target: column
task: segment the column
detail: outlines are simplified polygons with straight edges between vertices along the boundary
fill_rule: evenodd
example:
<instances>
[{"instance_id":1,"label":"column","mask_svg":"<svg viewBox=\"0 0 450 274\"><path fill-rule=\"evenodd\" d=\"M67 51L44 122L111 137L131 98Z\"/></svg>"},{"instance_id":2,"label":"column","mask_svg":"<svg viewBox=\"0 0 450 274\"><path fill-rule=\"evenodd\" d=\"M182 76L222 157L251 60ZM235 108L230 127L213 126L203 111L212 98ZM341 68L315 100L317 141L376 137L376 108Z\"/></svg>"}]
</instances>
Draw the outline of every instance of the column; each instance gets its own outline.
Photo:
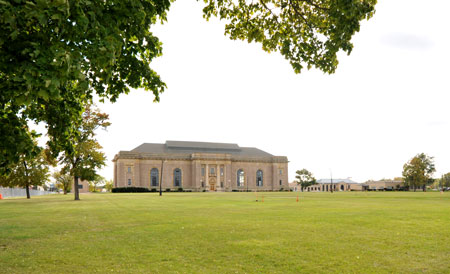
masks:
<instances>
[{"instance_id":1,"label":"column","mask_svg":"<svg viewBox=\"0 0 450 274\"><path fill-rule=\"evenodd\" d=\"M208 189L209 189L209 169L208 164L205 164L205 188Z\"/></svg>"}]
</instances>

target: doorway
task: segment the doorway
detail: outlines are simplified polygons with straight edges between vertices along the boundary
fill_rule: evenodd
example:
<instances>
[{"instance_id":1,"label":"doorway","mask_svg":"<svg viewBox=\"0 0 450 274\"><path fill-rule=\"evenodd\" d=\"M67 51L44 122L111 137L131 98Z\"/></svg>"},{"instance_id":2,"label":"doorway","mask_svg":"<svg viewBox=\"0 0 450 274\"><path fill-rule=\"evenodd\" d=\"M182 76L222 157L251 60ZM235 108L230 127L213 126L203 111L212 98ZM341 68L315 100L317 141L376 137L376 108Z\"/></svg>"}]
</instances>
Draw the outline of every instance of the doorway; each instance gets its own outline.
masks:
<instances>
[{"instance_id":1,"label":"doorway","mask_svg":"<svg viewBox=\"0 0 450 274\"><path fill-rule=\"evenodd\" d=\"M209 181L209 191L216 191L216 182L214 178L211 178Z\"/></svg>"}]
</instances>

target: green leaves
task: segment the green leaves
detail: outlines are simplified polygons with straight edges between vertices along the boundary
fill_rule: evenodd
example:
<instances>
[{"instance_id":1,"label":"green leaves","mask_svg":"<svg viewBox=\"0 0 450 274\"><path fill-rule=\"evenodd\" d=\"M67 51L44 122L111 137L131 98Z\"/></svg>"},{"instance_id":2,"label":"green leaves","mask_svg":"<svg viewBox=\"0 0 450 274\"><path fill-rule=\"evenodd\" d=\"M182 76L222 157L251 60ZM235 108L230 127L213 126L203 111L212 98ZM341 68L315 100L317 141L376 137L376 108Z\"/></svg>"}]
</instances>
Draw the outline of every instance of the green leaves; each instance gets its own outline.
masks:
<instances>
[{"instance_id":1,"label":"green leaves","mask_svg":"<svg viewBox=\"0 0 450 274\"><path fill-rule=\"evenodd\" d=\"M27 122L47 123L49 141L48 145L54 154L64 151L74 151L73 137L79 135L78 129L80 125L83 106L91 101L95 93L101 100L116 101L120 94L127 94L131 88L143 88L154 93L154 101L158 101L167 86L150 66L152 60L162 54L162 44L150 31L152 23L165 20L172 0L133 0L111 1L89 0L38 0L32 1L18 0L13 2L0 1L0 118L0 132L3 139L0 144L0 173L6 171L6 167L18 160L18 155L28 155L33 142L27 134ZM289 61L296 73L300 73L303 69L315 67L327 73L333 73L338 65L337 54L340 50L349 53L352 49L351 38L359 29L361 20L371 18L377 0L261 0L257 1L233 0L203 0L206 5L203 10L205 19L216 16L227 21L225 32L230 38L260 43L266 52L278 51Z\"/></svg>"},{"instance_id":2,"label":"green leaves","mask_svg":"<svg viewBox=\"0 0 450 274\"><path fill-rule=\"evenodd\" d=\"M157 73L150 68L151 61L162 53L161 43L148 29L158 20L164 20L171 1L167 0L150 1L146 0L105 1L71 0L59 0L55 1L37 0L31 1L0 2L0 113L1 119L0 130L2 138L0 145L0 173L6 171L5 167L17 161L19 155L27 155L32 142L26 132L26 126L29 121L46 123L48 127L49 146L55 155L64 150L75 150L71 138L77 134L83 106L92 99L94 93L102 99L108 99L114 102L120 94L129 92L129 87L149 89L155 96L155 100L159 102L159 94L164 91L166 86Z\"/></svg>"},{"instance_id":3,"label":"green leaves","mask_svg":"<svg viewBox=\"0 0 450 274\"><path fill-rule=\"evenodd\" d=\"M303 188L316 184L316 180L312 174L312 173L305 169L301 169L303 170L297 170L296 173L296 180L297 184L301 185L302 189Z\"/></svg>"},{"instance_id":4,"label":"green leaves","mask_svg":"<svg viewBox=\"0 0 450 274\"><path fill-rule=\"evenodd\" d=\"M95 131L100 128L105 129L110 125L109 118L107 114L101 112L92 105L86 105L82 114L82 119L78 125L78 134L72 134L67 137L74 146L64 150L63 154L59 159L60 163L64 165L63 170L65 172L76 178L80 178L83 180L93 180L98 177L96 170L104 166L105 164L106 158L105 154L101 151L102 148L95 138ZM75 194L77 198L78 190L75 188Z\"/></svg>"},{"instance_id":5,"label":"green leaves","mask_svg":"<svg viewBox=\"0 0 450 274\"><path fill-rule=\"evenodd\" d=\"M411 187L415 189L419 187L423 187L433 182L432 174L436 171L435 168L433 157L428 156L423 153L418 154L403 166L403 170L402 174L404 178L405 185Z\"/></svg>"},{"instance_id":6,"label":"green leaves","mask_svg":"<svg viewBox=\"0 0 450 274\"><path fill-rule=\"evenodd\" d=\"M314 67L328 73L334 73L338 64L337 53L341 50L350 54L353 46L350 41L353 34L359 30L361 20L368 19L374 14L376 0L271 0L250 1L216 0L203 0L206 4L203 10L205 19L209 19L212 15L226 20L225 34L232 39L237 39L261 43L264 51L279 51L291 64L296 73L300 73L305 65L308 69Z\"/></svg>"}]
</instances>

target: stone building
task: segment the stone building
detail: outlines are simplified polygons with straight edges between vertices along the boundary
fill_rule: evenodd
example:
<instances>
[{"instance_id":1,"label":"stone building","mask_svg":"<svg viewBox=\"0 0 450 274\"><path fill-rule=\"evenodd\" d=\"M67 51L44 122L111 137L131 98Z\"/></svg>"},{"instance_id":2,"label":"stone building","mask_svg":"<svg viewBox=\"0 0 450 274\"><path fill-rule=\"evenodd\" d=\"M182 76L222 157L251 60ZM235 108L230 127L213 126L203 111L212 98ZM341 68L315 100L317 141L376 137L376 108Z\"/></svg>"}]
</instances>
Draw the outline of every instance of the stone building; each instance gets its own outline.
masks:
<instances>
[{"instance_id":1,"label":"stone building","mask_svg":"<svg viewBox=\"0 0 450 274\"><path fill-rule=\"evenodd\" d=\"M288 161L286 156L274 156L257 148L249 147L240 147L236 144L222 143L193 142L177 141L166 141L166 144L145 143L130 151L120 151L114 158L114 187L143 187L151 189L159 189L160 181L162 190L177 190L181 188L184 190L199 191L271 191L288 190Z\"/></svg>"},{"instance_id":2,"label":"stone building","mask_svg":"<svg viewBox=\"0 0 450 274\"><path fill-rule=\"evenodd\" d=\"M402 180L388 180L384 179L382 180L377 181L373 181L371 180L366 182L362 185L363 189L363 190L370 191L386 191L399 190L403 188L404 184Z\"/></svg>"},{"instance_id":3,"label":"stone building","mask_svg":"<svg viewBox=\"0 0 450 274\"><path fill-rule=\"evenodd\" d=\"M79 179L78 184L79 193L88 193L89 191L89 182L84 180ZM73 182L72 185L72 192L74 192L75 186Z\"/></svg>"},{"instance_id":4,"label":"stone building","mask_svg":"<svg viewBox=\"0 0 450 274\"><path fill-rule=\"evenodd\" d=\"M361 184L359 184L349 179L319 179L321 180L317 180L317 184L315 185L310 186L304 189L304 191L318 191L316 192L322 191L320 192L326 191L331 192L332 190L335 191L349 191L362 190L361 188Z\"/></svg>"}]
</instances>

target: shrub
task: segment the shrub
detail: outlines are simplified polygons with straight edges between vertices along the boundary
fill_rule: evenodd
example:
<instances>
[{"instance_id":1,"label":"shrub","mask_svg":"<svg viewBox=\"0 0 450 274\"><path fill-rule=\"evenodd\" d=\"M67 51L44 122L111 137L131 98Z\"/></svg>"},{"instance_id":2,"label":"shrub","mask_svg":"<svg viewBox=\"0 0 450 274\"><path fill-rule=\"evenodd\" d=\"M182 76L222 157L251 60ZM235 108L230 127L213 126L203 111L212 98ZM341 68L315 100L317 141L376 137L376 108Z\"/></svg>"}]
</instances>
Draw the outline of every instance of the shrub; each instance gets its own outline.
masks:
<instances>
[{"instance_id":1,"label":"shrub","mask_svg":"<svg viewBox=\"0 0 450 274\"><path fill-rule=\"evenodd\" d=\"M141 187L119 187L115 188L112 188L112 193L136 193L149 192L151 191L147 188Z\"/></svg>"},{"instance_id":2,"label":"shrub","mask_svg":"<svg viewBox=\"0 0 450 274\"><path fill-rule=\"evenodd\" d=\"M183 188L181 187L180 187L176 190L179 192L183 192Z\"/></svg>"},{"instance_id":3,"label":"shrub","mask_svg":"<svg viewBox=\"0 0 450 274\"><path fill-rule=\"evenodd\" d=\"M168 188L164 191L169 192L172 190L169 188Z\"/></svg>"},{"instance_id":4,"label":"shrub","mask_svg":"<svg viewBox=\"0 0 450 274\"><path fill-rule=\"evenodd\" d=\"M157 192L157 189L153 188L152 187L151 192Z\"/></svg>"}]
</instances>

